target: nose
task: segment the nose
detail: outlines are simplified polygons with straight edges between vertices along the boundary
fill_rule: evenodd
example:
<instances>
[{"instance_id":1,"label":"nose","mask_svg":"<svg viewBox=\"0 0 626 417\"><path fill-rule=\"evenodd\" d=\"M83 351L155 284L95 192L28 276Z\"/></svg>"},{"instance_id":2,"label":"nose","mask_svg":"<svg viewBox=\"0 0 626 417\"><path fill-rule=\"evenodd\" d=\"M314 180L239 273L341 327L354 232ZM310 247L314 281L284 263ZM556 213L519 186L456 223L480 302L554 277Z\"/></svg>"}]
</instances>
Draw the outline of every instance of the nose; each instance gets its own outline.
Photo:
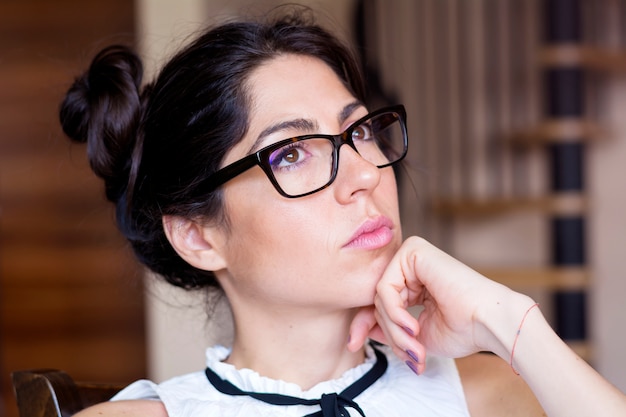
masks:
<instances>
[{"instance_id":1,"label":"nose","mask_svg":"<svg viewBox=\"0 0 626 417\"><path fill-rule=\"evenodd\" d=\"M335 194L338 201L343 204L350 203L358 194L369 194L380 184L381 172L377 166L363 158L355 149L349 146L342 146L339 155L339 162L337 176L335 180Z\"/></svg>"}]
</instances>

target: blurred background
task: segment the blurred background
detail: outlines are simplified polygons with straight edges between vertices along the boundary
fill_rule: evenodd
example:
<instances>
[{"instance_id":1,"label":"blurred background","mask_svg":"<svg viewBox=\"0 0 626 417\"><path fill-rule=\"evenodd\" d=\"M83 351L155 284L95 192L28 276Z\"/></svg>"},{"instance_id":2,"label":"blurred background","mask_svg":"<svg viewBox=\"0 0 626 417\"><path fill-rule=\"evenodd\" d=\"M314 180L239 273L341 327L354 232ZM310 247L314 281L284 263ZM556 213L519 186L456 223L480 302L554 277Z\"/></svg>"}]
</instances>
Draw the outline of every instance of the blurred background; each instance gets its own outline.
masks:
<instances>
[{"instance_id":1,"label":"blurred background","mask_svg":"<svg viewBox=\"0 0 626 417\"><path fill-rule=\"evenodd\" d=\"M321 22L358 47L371 89L371 107L402 101L409 112L410 153L406 167L399 172L405 234L419 234L493 278L535 297L559 334L610 381L626 391L626 207L626 0L299 0L318 11ZM219 306L216 320L207 321L202 296L172 290L147 277L115 230L112 210L104 199L102 187L87 167L84 146L70 145L58 127L57 107L66 89L99 49L114 42L133 45L143 54L149 79L161 62L198 29L232 16L261 14L280 1L212 0L55 0L0 0L0 391L0 415L16 416L9 374L16 369L61 368L77 379L126 383L146 376L158 380L203 367L203 350L207 343L228 341L230 331L223 306Z\"/></svg>"}]
</instances>

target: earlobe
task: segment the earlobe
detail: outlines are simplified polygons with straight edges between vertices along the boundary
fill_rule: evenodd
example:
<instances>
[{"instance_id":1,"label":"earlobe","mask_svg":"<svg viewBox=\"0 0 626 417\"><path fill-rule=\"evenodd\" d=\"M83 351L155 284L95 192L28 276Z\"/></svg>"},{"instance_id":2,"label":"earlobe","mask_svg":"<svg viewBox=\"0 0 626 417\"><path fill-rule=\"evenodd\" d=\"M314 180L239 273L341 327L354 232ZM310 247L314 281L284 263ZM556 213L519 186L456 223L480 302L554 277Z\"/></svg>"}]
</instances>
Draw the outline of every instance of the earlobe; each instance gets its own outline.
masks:
<instances>
[{"instance_id":1,"label":"earlobe","mask_svg":"<svg viewBox=\"0 0 626 417\"><path fill-rule=\"evenodd\" d=\"M165 233L172 246L181 257L191 265L202 270L213 271L217 271L223 269L227 266L218 246L216 246L212 238L221 232L212 227L200 224L194 221L177 216L163 216L163 225Z\"/></svg>"}]
</instances>

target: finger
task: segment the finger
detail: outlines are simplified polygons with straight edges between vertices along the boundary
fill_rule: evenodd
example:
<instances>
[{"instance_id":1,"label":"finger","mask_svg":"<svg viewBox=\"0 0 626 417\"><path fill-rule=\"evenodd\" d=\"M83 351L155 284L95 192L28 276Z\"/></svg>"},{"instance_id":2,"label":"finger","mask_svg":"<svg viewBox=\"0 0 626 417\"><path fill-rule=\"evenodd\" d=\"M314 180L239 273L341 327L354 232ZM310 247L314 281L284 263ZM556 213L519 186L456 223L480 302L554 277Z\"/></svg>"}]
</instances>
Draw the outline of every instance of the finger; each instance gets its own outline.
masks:
<instances>
[{"instance_id":1,"label":"finger","mask_svg":"<svg viewBox=\"0 0 626 417\"><path fill-rule=\"evenodd\" d=\"M409 314L408 315L409 319L402 320L402 322L411 323L406 325L399 324L389 315L389 311L384 308L379 301L380 300L377 296L376 301L376 319L391 347L400 351L405 351L409 349L417 347L419 344L416 339L416 337L419 331L419 324L417 319Z\"/></svg>"},{"instance_id":2,"label":"finger","mask_svg":"<svg viewBox=\"0 0 626 417\"><path fill-rule=\"evenodd\" d=\"M415 300L409 300L410 291L405 278L405 273L410 273L401 262L392 262L385 271L377 286L377 293L375 298L376 316L377 320L396 355L407 363L413 371L420 373L424 371L425 361L425 348L416 338L420 331L420 326L417 319L407 311L407 307ZM417 299L417 292L413 296ZM419 283L416 288L422 287ZM414 280L419 280L414 276Z\"/></svg>"},{"instance_id":3,"label":"finger","mask_svg":"<svg viewBox=\"0 0 626 417\"><path fill-rule=\"evenodd\" d=\"M349 337L347 347L352 353L362 348L371 332L377 325L374 313L374 307L371 306L360 308L356 314L351 323L349 331Z\"/></svg>"},{"instance_id":4,"label":"finger","mask_svg":"<svg viewBox=\"0 0 626 417\"><path fill-rule=\"evenodd\" d=\"M370 332L369 337L371 339L382 344L386 345L390 344L384 333L381 327L377 324Z\"/></svg>"},{"instance_id":5,"label":"finger","mask_svg":"<svg viewBox=\"0 0 626 417\"><path fill-rule=\"evenodd\" d=\"M406 290L397 286L387 285L379 283L375 300L375 305L377 310L384 313L385 318L390 322L403 329L405 332L414 336L417 334L419 327L417 320L407 310L407 306Z\"/></svg>"},{"instance_id":6,"label":"finger","mask_svg":"<svg viewBox=\"0 0 626 417\"><path fill-rule=\"evenodd\" d=\"M415 335L396 325L386 317L384 311L376 310L376 317L379 324L383 330L389 343L386 344L391 347L395 355L405 362L410 369L419 375L425 371L425 363L426 351L424 346L416 340Z\"/></svg>"}]
</instances>

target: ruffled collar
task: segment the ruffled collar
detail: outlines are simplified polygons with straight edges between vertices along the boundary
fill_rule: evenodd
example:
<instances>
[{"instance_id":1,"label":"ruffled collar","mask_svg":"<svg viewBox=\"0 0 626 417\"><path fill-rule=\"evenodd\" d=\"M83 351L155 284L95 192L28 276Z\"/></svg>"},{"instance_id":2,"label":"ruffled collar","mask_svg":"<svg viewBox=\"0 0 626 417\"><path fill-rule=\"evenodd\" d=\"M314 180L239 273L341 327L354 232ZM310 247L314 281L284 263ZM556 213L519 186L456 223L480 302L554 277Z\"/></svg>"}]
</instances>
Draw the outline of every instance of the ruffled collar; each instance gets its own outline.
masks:
<instances>
[{"instance_id":1,"label":"ruffled collar","mask_svg":"<svg viewBox=\"0 0 626 417\"><path fill-rule=\"evenodd\" d=\"M245 391L250 391L274 393L304 398L317 398L328 392L340 392L360 378L371 369L376 359L372 347L367 344L365 352L366 357L363 363L346 371L340 378L322 382L307 390L303 390L297 384L265 377L250 369L236 369L233 365L222 362L229 356L231 349L220 345L209 348L206 352L207 366L222 378L228 381Z\"/></svg>"}]
</instances>

